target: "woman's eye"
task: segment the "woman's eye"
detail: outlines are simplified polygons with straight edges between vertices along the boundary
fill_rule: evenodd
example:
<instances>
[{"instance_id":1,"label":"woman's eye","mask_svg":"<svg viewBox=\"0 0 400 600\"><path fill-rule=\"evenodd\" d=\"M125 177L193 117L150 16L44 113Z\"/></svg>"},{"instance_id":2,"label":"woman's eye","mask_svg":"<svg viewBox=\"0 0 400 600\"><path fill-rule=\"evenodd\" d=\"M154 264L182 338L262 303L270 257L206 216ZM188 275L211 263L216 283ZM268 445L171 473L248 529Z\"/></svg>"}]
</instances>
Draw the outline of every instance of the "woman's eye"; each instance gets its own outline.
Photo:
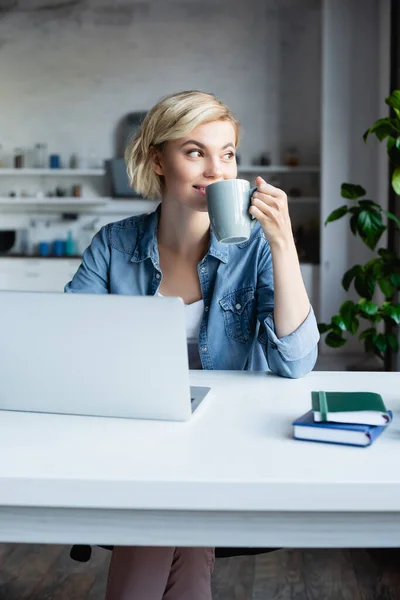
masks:
<instances>
[{"instance_id":1,"label":"woman's eye","mask_svg":"<svg viewBox=\"0 0 400 600\"><path fill-rule=\"evenodd\" d=\"M229 152L224 155L224 158L228 158L226 159L230 160L234 159L235 155L234 152Z\"/></svg>"},{"instance_id":2,"label":"woman's eye","mask_svg":"<svg viewBox=\"0 0 400 600\"><path fill-rule=\"evenodd\" d=\"M196 149L192 149L187 152L187 155L193 157L197 158L197 157L201 156L201 154L200 150Z\"/></svg>"}]
</instances>

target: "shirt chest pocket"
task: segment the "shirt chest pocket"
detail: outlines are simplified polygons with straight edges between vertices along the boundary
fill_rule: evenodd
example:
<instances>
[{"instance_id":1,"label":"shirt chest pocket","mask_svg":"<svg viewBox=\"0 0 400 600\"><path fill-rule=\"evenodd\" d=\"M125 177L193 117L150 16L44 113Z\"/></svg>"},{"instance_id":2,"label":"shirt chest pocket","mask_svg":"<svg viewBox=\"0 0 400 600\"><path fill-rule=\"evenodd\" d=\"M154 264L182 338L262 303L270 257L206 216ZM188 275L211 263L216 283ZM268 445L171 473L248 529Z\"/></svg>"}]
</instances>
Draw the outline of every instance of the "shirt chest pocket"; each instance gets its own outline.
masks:
<instances>
[{"instance_id":1,"label":"shirt chest pocket","mask_svg":"<svg viewBox=\"0 0 400 600\"><path fill-rule=\"evenodd\" d=\"M256 323L256 313L254 288L246 288L236 291L223 297L219 302L222 309L224 320L226 335L231 338L243 343L247 343L251 339L254 334Z\"/></svg>"}]
</instances>

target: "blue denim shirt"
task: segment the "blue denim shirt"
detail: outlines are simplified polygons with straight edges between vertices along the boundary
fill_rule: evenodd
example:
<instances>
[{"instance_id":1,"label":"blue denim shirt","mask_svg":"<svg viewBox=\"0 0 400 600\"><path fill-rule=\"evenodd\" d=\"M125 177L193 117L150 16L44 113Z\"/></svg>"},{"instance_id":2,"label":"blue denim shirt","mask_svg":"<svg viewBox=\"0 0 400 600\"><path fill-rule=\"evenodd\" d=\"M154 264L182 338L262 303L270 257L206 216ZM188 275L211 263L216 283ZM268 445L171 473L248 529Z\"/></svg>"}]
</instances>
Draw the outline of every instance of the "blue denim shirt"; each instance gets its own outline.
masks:
<instances>
[{"instance_id":1,"label":"blue denim shirt","mask_svg":"<svg viewBox=\"0 0 400 600\"><path fill-rule=\"evenodd\" d=\"M235 245L219 244L211 230L209 250L198 265L198 274L205 306L199 334L199 351L204 369L230 370L270 370L277 375L294 378L300 377L312 370L317 358L318 328L312 307L304 322L291 334L278 339L275 332L273 315L274 298L272 258L269 245L259 224L257 224L246 242ZM107 293L133 295L155 295L162 281L157 242L157 229L160 212L160 206L154 213L131 217L102 227L83 254L82 263L71 281L64 287L67 293Z\"/></svg>"}]
</instances>

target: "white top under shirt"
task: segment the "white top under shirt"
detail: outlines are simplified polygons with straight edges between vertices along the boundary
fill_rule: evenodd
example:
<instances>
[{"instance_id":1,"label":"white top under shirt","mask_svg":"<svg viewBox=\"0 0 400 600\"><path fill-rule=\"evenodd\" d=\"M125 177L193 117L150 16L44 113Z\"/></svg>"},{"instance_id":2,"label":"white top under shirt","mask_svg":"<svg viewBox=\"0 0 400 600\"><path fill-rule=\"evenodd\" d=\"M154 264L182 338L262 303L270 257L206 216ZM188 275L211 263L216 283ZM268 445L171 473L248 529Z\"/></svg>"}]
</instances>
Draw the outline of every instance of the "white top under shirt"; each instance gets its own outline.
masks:
<instances>
[{"instance_id":1,"label":"white top under shirt","mask_svg":"<svg viewBox=\"0 0 400 600\"><path fill-rule=\"evenodd\" d=\"M202 369L202 365L198 348L199 331L204 310L204 302L202 298L201 300L185 305L186 337L187 341L189 364L189 369ZM157 296L164 297L161 293L157 292Z\"/></svg>"}]
</instances>

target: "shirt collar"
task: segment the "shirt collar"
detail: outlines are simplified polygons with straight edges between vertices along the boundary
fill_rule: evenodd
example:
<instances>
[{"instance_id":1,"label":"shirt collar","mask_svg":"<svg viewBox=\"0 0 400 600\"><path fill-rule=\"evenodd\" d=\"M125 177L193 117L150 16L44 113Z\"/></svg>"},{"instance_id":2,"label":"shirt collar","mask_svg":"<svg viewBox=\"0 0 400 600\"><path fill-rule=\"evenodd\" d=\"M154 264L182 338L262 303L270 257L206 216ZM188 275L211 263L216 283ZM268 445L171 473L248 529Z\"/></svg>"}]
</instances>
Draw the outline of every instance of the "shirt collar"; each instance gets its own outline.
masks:
<instances>
[{"instance_id":1,"label":"shirt collar","mask_svg":"<svg viewBox=\"0 0 400 600\"><path fill-rule=\"evenodd\" d=\"M150 258L155 266L159 266L159 259L157 237L157 232L159 220L161 212L161 202L155 211L147 215L143 215L139 222L138 241L134 252L131 259L132 262L141 262ZM213 256L226 264L228 260L228 247L218 242L212 230L210 231L210 244L207 254Z\"/></svg>"}]
</instances>

